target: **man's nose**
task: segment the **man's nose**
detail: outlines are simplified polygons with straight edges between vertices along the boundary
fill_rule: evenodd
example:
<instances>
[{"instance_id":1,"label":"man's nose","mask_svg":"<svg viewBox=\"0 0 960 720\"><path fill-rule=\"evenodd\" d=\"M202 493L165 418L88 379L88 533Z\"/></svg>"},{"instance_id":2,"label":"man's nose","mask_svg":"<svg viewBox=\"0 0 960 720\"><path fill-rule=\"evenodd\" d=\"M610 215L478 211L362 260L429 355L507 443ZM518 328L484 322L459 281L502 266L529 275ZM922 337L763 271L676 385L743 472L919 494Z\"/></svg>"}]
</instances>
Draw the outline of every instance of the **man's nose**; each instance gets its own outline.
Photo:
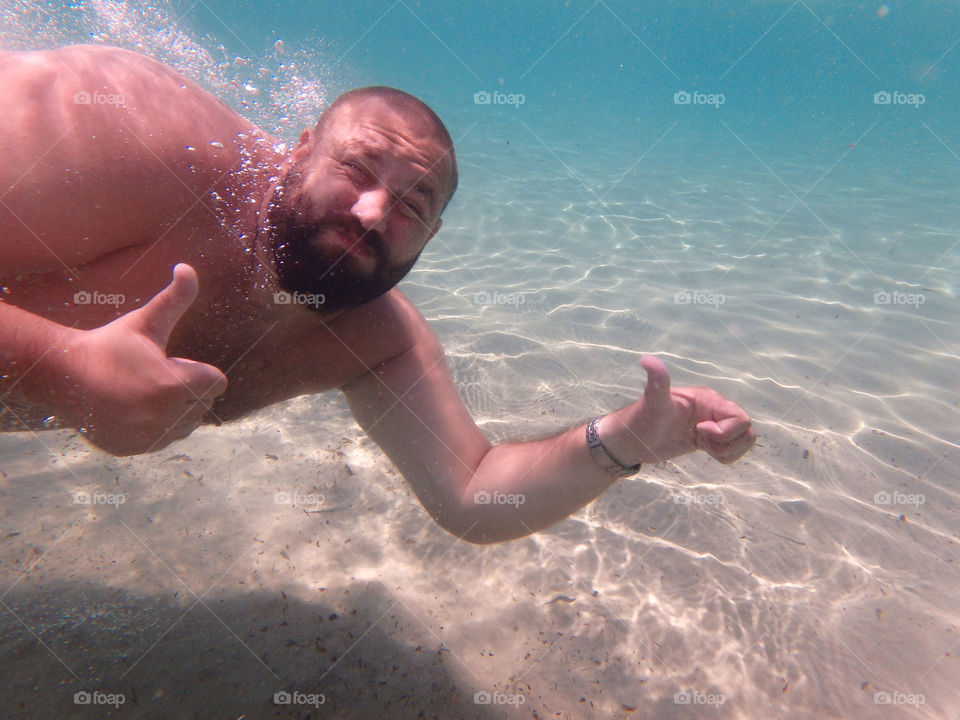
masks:
<instances>
[{"instance_id":1,"label":"man's nose","mask_svg":"<svg viewBox=\"0 0 960 720\"><path fill-rule=\"evenodd\" d=\"M393 203L391 195L384 187L367 188L360 192L353 206L352 211L359 220L365 231L374 230L381 233L386 231L387 218Z\"/></svg>"}]
</instances>

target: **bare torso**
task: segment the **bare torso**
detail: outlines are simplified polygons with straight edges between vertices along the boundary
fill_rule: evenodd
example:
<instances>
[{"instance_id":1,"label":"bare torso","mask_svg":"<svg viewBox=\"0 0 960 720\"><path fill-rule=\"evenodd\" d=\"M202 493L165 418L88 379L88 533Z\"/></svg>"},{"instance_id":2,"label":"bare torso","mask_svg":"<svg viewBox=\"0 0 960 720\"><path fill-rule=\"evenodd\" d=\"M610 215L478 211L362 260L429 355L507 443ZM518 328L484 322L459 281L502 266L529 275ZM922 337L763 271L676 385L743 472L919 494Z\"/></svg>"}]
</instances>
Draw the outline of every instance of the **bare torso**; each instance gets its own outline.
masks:
<instances>
[{"instance_id":1,"label":"bare torso","mask_svg":"<svg viewBox=\"0 0 960 720\"><path fill-rule=\"evenodd\" d=\"M397 289L369 304L327 319L306 308L274 303L275 286L253 249L258 213L283 158L270 138L201 89L153 60L117 49L85 46L38 53L0 53L0 90L7 106L0 124L0 232L8 251L0 262L0 299L66 326L91 330L143 305L170 282L172 265L183 261L197 269L201 293L172 333L167 354L213 364L226 374L230 385L214 407L214 417L225 421L279 400L339 387L409 347L422 318Z\"/></svg>"}]
</instances>

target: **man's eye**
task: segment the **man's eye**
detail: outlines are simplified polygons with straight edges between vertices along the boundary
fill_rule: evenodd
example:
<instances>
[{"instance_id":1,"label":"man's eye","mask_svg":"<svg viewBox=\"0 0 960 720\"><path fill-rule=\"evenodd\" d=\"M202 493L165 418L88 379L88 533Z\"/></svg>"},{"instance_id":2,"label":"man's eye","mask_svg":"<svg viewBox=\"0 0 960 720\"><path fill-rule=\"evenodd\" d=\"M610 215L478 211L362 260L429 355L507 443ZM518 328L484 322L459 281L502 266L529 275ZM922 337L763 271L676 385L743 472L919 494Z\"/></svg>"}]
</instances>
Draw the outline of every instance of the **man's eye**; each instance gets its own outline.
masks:
<instances>
[{"instance_id":1,"label":"man's eye","mask_svg":"<svg viewBox=\"0 0 960 720\"><path fill-rule=\"evenodd\" d=\"M405 200L401 200L401 204L411 213L418 219L424 220L423 213L418 205L410 201Z\"/></svg>"},{"instance_id":2,"label":"man's eye","mask_svg":"<svg viewBox=\"0 0 960 720\"><path fill-rule=\"evenodd\" d=\"M351 160L341 160L341 165L349 170L354 174L364 174L365 170L361 164L355 161Z\"/></svg>"}]
</instances>

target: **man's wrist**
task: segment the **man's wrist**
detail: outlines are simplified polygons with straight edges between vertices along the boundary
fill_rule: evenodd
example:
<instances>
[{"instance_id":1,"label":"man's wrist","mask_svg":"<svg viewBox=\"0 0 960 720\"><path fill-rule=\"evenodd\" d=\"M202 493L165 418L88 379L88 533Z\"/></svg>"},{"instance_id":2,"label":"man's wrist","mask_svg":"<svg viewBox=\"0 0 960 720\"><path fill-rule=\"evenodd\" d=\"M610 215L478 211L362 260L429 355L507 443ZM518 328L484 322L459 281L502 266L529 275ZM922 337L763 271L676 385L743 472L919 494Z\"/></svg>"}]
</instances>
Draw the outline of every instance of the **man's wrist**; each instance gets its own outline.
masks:
<instances>
[{"instance_id":1,"label":"man's wrist","mask_svg":"<svg viewBox=\"0 0 960 720\"><path fill-rule=\"evenodd\" d=\"M78 392L73 372L75 364L71 351L73 340L82 332L27 313L15 307L18 323L5 338L8 344L0 355L0 366L4 370L2 388L32 405L44 408L47 412L61 417L67 414L67 407Z\"/></svg>"},{"instance_id":2,"label":"man's wrist","mask_svg":"<svg viewBox=\"0 0 960 720\"><path fill-rule=\"evenodd\" d=\"M600 416L590 421L587 425L585 431L587 445L592 458L597 465L611 476L618 477L625 477L637 473L641 468L641 463L631 464L626 464L614 454L606 444L600 434L600 422L607 416Z\"/></svg>"}]
</instances>

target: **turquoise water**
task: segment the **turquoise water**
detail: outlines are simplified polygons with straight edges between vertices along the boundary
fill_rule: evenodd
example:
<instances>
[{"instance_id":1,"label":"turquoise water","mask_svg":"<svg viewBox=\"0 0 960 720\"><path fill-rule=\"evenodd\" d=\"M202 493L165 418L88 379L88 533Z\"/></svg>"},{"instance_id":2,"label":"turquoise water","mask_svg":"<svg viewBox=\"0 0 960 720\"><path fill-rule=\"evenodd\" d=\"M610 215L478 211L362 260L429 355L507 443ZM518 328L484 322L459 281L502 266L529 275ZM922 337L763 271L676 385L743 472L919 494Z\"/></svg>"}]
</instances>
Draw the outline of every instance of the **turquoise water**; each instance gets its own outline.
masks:
<instances>
[{"instance_id":1,"label":"turquoise water","mask_svg":"<svg viewBox=\"0 0 960 720\"><path fill-rule=\"evenodd\" d=\"M530 538L486 549L457 543L434 526L389 463L356 428L339 396L300 398L220 429L206 428L157 456L120 461L94 453L68 432L0 436L4 518L2 641L5 715L69 716L76 690L125 694L116 717L287 717L349 717L960 718L958 524L958 233L960 7L950 3L477 3L261 4L205 2L156 5L5 3L0 47L20 50L94 41L141 50L176 67L285 142L291 142L329 100L352 86L387 83L421 96L444 118L457 145L461 183L440 231L402 286L444 342L455 380L477 422L494 441L550 435L635 399L644 387L640 355L655 352L669 364L676 384L710 385L742 404L757 422L759 447L731 468L687 456L620 483L574 517ZM121 486L129 500L111 512L71 506L67 493ZM323 494L332 512L316 515L277 509L274 491ZM277 706L271 699L278 690L326 695L323 706Z\"/></svg>"}]
</instances>

